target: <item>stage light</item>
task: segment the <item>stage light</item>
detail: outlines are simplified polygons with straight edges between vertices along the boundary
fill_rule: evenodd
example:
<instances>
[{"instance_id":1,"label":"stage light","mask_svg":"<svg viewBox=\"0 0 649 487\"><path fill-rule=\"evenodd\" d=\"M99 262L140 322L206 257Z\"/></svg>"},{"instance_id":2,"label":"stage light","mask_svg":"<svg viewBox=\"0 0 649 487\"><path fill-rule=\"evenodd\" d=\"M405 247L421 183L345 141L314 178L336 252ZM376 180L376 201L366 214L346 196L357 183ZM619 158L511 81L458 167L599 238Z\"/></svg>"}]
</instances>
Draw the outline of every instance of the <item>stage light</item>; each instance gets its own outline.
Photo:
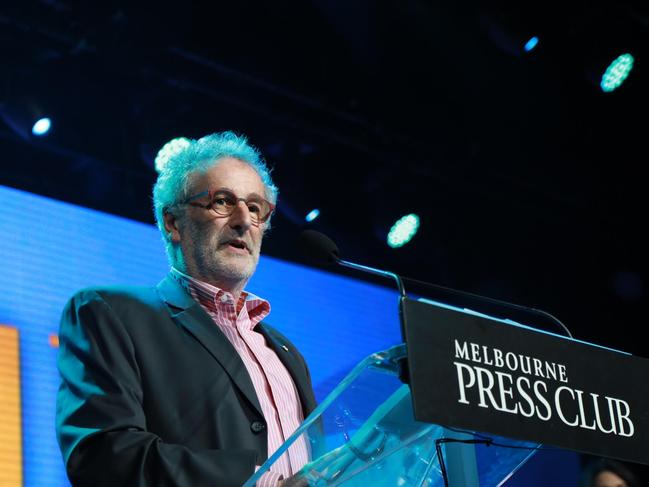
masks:
<instances>
[{"instance_id":1,"label":"stage light","mask_svg":"<svg viewBox=\"0 0 649 487\"><path fill-rule=\"evenodd\" d=\"M524 51L528 52L534 49L537 45L539 41L538 37L534 36L528 40L524 46Z\"/></svg>"},{"instance_id":2,"label":"stage light","mask_svg":"<svg viewBox=\"0 0 649 487\"><path fill-rule=\"evenodd\" d=\"M634 57L628 52L617 57L607 68L601 79L600 86L603 92L611 92L618 88L626 79L629 75L633 67L634 61Z\"/></svg>"},{"instance_id":3,"label":"stage light","mask_svg":"<svg viewBox=\"0 0 649 487\"><path fill-rule=\"evenodd\" d=\"M526 56L538 46L539 40L538 34L546 27L540 18L524 8L513 8L505 10L497 7L484 6L478 10L478 21L491 41L502 51L517 57Z\"/></svg>"},{"instance_id":4,"label":"stage light","mask_svg":"<svg viewBox=\"0 0 649 487\"><path fill-rule=\"evenodd\" d=\"M4 103L0 103L0 117L11 130L18 136L27 141L36 137L42 137L50 132L52 125L51 119L45 115L51 113L50 109L45 109L33 99L28 97L23 97L10 100Z\"/></svg>"},{"instance_id":5,"label":"stage light","mask_svg":"<svg viewBox=\"0 0 649 487\"><path fill-rule=\"evenodd\" d=\"M156 172L161 172L164 167L172 156L178 153L189 145L189 139L183 137L179 137L171 140L164 144L158 152L154 161Z\"/></svg>"},{"instance_id":6,"label":"stage light","mask_svg":"<svg viewBox=\"0 0 649 487\"><path fill-rule=\"evenodd\" d=\"M50 118L46 117L42 117L35 122L32 127L31 131L33 135L38 137L46 135L50 130L51 126L51 122Z\"/></svg>"},{"instance_id":7,"label":"stage light","mask_svg":"<svg viewBox=\"0 0 649 487\"><path fill-rule=\"evenodd\" d=\"M395 248L401 247L409 242L417 232L420 224L420 219L416 214L412 213L399 219L391 228L387 237L387 242L390 247Z\"/></svg>"},{"instance_id":8,"label":"stage light","mask_svg":"<svg viewBox=\"0 0 649 487\"><path fill-rule=\"evenodd\" d=\"M316 208L312 210L306 215L305 219L307 222L311 222L318 218L320 211L320 210Z\"/></svg>"}]
</instances>

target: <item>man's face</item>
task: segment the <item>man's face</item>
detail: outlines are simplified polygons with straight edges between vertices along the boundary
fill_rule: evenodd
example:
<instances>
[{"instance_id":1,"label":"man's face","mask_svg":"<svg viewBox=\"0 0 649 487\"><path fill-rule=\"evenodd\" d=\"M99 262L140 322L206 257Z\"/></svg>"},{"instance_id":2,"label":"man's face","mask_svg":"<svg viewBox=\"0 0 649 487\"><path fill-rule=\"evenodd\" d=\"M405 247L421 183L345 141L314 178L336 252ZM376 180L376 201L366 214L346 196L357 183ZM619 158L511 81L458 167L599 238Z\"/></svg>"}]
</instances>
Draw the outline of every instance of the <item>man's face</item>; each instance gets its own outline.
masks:
<instances>
[{"instance_id":1,"label":"man's face","mask_svg":"<svg viewBox=\"0 0 649 487\"><path fill-rule=\"evenodd\" d=\"M255 271L259 258L263 233L266 224L262 223L257 226L252 223L250 213L245 203L240 200L231 215L227 216L216 215L213 211L189 205L185 206L185 214L176 220L177 233L172 232L172 239L180 243L188 272L192 276L227 289L241 290ZM207 190L215 191L223 189L229 191L239 198L265 197L265 188L257 172L247 164L237 159L227 157L222 159L204 174L197 174L191 181L189 195L197 194ZM195 201L202 204L209 204L209 198L205 196Z\"/></svg>"}]
</instances>

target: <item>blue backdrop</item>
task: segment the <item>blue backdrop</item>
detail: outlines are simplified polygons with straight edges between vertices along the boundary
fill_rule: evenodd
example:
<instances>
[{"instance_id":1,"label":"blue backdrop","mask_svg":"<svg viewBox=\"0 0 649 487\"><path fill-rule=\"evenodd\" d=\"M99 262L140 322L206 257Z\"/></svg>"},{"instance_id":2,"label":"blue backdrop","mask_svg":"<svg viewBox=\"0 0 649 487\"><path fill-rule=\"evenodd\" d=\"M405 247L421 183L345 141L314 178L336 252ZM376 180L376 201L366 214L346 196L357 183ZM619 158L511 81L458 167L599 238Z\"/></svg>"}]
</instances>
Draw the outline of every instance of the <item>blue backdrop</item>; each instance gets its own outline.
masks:
<instances>
[{"instance_id":1,"label":"blue backdrop","mask_svg":"<svg viewBox=\"0 0 649 487\"><path fill-rule=\"evenodd\" d=\"M0 263L0 323L16 327L20 334L20 355L23 439L23 473L25 486L63 486L67 484L54 432L55 397L58 384L55 338L60 313L66 301L75 291L86 286L119 284L154 285L166 274L168 268L159 234L155 227L0 186ZM391 290L267 257L262 256L258 270L247 289L271 301L272 311L266 321L290 337L303 353L310 366L317 397L320 401L357 362L369 354L400 342L397 312L397 293ZM554 469L576 468L574 455L564 466L553 456ZM574 485L574 474L568 476L566 485Z\"/></svg>"}]
</instances>

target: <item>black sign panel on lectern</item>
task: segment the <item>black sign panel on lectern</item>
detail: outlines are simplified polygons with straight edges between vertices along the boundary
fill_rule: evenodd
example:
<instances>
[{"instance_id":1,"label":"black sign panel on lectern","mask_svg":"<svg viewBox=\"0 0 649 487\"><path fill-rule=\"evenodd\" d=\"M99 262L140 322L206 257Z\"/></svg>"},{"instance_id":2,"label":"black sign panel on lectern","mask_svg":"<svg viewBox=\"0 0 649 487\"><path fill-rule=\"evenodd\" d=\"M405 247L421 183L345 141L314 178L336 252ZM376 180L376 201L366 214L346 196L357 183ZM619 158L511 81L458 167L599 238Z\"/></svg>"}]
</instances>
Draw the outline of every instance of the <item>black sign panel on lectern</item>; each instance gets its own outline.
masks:
<instances>
[{"instance_id":1,"label":"black sign panel on lectern","mask_svg":"<svg viewBox=\"0 0 649 487\"><path fill-rule=\"evenodd\" d=\"M597 346L442 306L406 299L403 303L404 330L408 352L408 363L415 416L418 420L552 445L572 450L639 463L649 464L649 360Z\"/></svg>"}]
</instances>

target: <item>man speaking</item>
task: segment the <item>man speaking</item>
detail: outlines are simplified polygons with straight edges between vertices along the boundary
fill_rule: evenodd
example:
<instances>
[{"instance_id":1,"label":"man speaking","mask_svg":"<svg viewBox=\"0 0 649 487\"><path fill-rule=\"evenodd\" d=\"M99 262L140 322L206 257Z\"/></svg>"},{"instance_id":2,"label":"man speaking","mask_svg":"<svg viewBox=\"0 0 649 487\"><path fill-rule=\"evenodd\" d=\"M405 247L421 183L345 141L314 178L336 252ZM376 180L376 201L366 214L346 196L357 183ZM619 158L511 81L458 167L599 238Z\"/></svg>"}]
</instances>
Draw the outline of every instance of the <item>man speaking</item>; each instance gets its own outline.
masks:
<instances>
[{"instance_id":1,"label":"man speaking","mask_svg":"<svg viewBox=\"0 0 649 487\"><path fill-rule=\"evenodd\" d=\"M260 321L270 313L270 303L244 290L258 263L263 236L270 224L278 191L259 152L243 137L227 131L192 141L161 170L153 191L156 221L163 237L171 268L167 277L154 288L89 288L76 293L67 304L61 318L59 364L61 384L58 394L56 420L57 436L70 482L76 486L240 486L292 433L316 405L308 370L302 356L283 335ZM276 485L296 472L309 460L308 444L295 442L257 485Z\"/></svg>"}]
</instances>

